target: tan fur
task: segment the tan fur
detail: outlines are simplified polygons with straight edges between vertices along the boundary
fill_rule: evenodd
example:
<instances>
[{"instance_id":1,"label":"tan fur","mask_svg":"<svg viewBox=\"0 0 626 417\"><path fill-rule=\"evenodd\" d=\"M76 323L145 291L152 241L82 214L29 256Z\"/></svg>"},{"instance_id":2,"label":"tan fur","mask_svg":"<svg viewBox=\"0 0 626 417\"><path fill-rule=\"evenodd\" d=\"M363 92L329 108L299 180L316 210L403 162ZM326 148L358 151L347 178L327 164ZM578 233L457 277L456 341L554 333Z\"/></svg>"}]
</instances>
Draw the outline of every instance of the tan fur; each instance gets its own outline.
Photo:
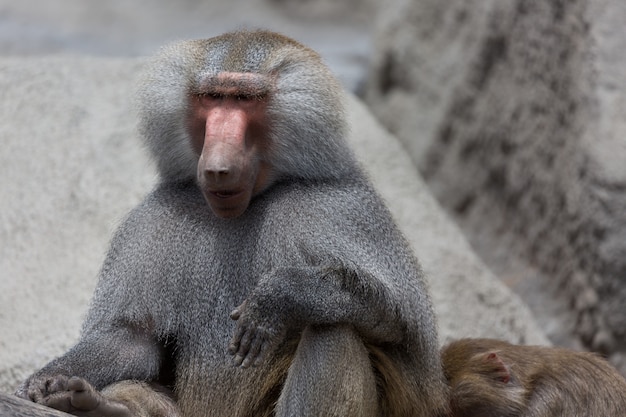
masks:
<instances>
[{"instance_id":1,"label":"tan fur","mask_svg":"<svg viewBox=\"0 0 626 417\"><path fill-rule=\"evenodd\" d=\"M442 349L442 359L445 373L451 387L451 404L455 417L556 417L561 416L578 417L626 416L626 380L603 359L592 353L577 352L565 349L535 346L520 346L493 339L463 339L452 343Z\"/></svg>"},{"instance_id":2,"label":"tan fur","mask_svg":"<svg viewBox=\"0 0 626 417\"><path fill-rule=\"evenodd\" d=\"M107 387L101 392L105 398L123 403L129 408L134 417L177 417L182 416L174 398L173 393L162 387L144 382L138 381L122 381Z\"/></svg>"},{"instance_id":3,"label":"tan fur","mask_svg":"<svg viewBox=\"0 0 626 417\"><path fill-rule=\"evenodd\" d=\"M413 415L415 408L415 404L419 404L420 400L412 390L411 391L403 378L402 374L393 361L380 349L374 346L368 346L373 367L377 376L377 382L381 407L381 416L387 417L398 416L409 416Z\"/></svg>"},{"instance_id":4,"label":"tan fur","mask_svg":"<svg viewBox=\"0 0 626 417\"><path fill-rule=\"evenodd\" d=\"M270 417L274 415L274 410L280 394L281 389L283 385L290 367L297 342L297 340L293 340L285 349L285 354L278 355L270 368L269 374L265 375L254 399L254 403L247 406L246 408L252 410L251 415L262 417Z\"/></svg>"}]
</instances>

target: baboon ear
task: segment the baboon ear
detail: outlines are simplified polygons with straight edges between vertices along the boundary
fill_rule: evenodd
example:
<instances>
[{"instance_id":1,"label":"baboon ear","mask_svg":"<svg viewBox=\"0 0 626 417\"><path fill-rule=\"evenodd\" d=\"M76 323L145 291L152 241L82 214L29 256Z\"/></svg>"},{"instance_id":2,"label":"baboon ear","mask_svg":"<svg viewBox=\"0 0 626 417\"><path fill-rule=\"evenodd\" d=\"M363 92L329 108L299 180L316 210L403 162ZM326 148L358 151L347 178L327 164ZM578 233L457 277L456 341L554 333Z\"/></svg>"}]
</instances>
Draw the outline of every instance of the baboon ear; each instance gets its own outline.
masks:
<instances>
[{"instance_id":1,"label":"baboon ear","mask_svg":"<svg viewBox=\"0 0 626 417\"><path fill-rule=\"evenodd\" d=\"M489 352L485 355L484 360L489 369L490 375L494 379L505 384L509 382L511 378L510 372L508 367L500 357L497 352Z\"/></svg>"}]
</instances>

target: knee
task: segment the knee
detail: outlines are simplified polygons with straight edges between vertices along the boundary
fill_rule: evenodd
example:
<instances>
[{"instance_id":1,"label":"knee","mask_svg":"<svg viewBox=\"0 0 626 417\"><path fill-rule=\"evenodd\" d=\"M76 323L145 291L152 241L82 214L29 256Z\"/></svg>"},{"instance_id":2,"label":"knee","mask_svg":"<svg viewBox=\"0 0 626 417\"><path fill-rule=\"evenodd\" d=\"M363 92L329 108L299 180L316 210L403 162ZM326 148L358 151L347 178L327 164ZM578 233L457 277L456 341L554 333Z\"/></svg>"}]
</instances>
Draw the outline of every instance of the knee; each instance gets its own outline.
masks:
<instances>
[{"instance_id":1,"label":"knee","mask_svg":"<svg viewBox=\"0 0 626 417\"><path fill-rule=\"evenodd\" d=\"M302 335L298 348L299 353L306 353L306 356L318 364L328 363L338 366L345 366L349 364L353 366L359 364L367 367L371 366L367 350L361 338L351 326L345 325L334 325L332 326L310 326L305 329Z\"/></svg>"},{"instance_id":2,"label":"knee","mask_svg":"<svg viewBox=\"0 0 626 417\"><path fill-rule=\"evenodd\" d=\"M349 326L310 326L304 330L290 368L277 408L277 416L307 415L318 416L376 416L378 411L378 400L376 380L367 349L358 334Z\"/></svg>"},{"instance_id":3,"label":"knee","mask_svg":"<svg viewBox=\"0 0 626 417\"><path fill-rule=\"evenodd\" d=\"M373 366L366 348L360 336L349 326L328 326L320 327L316 326L307 328L303 334L292 364L293 369L316 377L312 378L321 382L325 387L337 393L342 392L348 398L358 398L360 402L366 399L376 398L376 380Z\"/></svg>"}]
</instances>

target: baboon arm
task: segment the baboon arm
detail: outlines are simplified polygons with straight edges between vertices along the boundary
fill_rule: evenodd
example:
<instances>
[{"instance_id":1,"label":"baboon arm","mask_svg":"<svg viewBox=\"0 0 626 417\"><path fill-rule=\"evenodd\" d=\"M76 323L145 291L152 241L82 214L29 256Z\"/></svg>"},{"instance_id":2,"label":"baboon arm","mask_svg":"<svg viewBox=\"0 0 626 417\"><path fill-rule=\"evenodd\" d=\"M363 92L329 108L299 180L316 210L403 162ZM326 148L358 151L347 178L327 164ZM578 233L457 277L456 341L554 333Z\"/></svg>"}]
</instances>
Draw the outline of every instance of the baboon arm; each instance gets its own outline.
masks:
<instances>
[{"instance_id":1,"label":"baboon arm","mask_svg":"<svg viewBox=\"0 0 626 417\"><path fill-rule=\"evenodd\" d=\"M283 341L290 330L302 330L309 326L346 325L353 327L366 343L377 345L412 344L412 336L405 330L408 326L391 299L383 284L364 273L342 267L303 267L301 268L281 268L263 276L257 286L246 300L231 313L231 318L237 320L237 328L229 346L229 351L234 357L235 364L243 367L256 366L264 362L267 356Z\"/></svg>"},{"instance_id":2,"label":"baboon arm","mask_svg":"<svg viewBox=\"0 0 626 417\"><path fill-rule=\"evenodd\" d=\"M78 376L87 380L97 389L101 389L105 386L117 381L130 379L145 380L155 379L158 375L162 356L161 348L147 336L138 332L131 328L124 326L108 330L101 329L97 332L85 334L78 343L65 354L57 358L26 380L18 389L16 393L18 396L36 401L40 398L52 393L50 379L58 376L67 377Z\"/></svg>"},{"instance_id":3,"label":"baboon arm","mask_svg":"<svg viewBox=\"0 0 626 417\"><path fill-rule=\"evenodd\" d=\"M287 327L304 327L308 325L319 325L346 324L351 325L365 338L374 343L399 343L403 339L405 326L399 312L394 306L394 302L384 284L367 273L344 265L335 265L323 267L280 268L265 275L247 300L249 310L256 310L261 314L271 316L270 322L286 322Z\"/></svg>"}]
</instances>

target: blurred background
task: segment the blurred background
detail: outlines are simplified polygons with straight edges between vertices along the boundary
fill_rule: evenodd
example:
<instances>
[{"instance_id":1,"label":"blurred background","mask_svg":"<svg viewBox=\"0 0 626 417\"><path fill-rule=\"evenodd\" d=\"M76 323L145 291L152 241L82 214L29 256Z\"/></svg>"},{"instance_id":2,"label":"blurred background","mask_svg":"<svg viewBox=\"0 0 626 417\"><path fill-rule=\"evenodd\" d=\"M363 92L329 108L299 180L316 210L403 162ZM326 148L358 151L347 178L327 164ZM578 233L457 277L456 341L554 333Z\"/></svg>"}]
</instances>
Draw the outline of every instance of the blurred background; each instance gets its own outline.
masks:
<instances>
[{"instance_id":1,"label":"blurred background","mask_svg":"<svg viewBox=\"0 0 626 417\"><path fill-rule=\"evenodd\" d=\"M376 2L370 0L337 2L329 0L317 1L251 0L208 1L192 0L171 1L161 0L146 0L97 2L81 0L1 0L0 5L0 51L3 55L24 56L59 54L75 54L99 56L144 56L154 54L164 43L184 39L211 37L227 31L242 28L269 28L295 38L319 51L337 75L349 89L354 90L364 78L370 52Z\"/></svg>"},{"instance_id":2,"label":"blurred background","mask_svg":"<svg viewBox=\"0 0 626 417\"><path fill-rule=\"evenodd\" d=\"M236 28L267 28L289 35L319 51L346 88L360 97L389 131L398 137L447 214L458 223L475 250L495 274L528 304L553 344L604 353L623 373L626 369L626 137L626 3L621 0L397 0L383 2L372 0L239 0L219 1L111 0L104 2L80 0L0 0L0 55L4 57L33 57L47 55L112 57L139 57L152 54L163 44L173 40L212 36Z\"/></svg>"}]
</instances>

